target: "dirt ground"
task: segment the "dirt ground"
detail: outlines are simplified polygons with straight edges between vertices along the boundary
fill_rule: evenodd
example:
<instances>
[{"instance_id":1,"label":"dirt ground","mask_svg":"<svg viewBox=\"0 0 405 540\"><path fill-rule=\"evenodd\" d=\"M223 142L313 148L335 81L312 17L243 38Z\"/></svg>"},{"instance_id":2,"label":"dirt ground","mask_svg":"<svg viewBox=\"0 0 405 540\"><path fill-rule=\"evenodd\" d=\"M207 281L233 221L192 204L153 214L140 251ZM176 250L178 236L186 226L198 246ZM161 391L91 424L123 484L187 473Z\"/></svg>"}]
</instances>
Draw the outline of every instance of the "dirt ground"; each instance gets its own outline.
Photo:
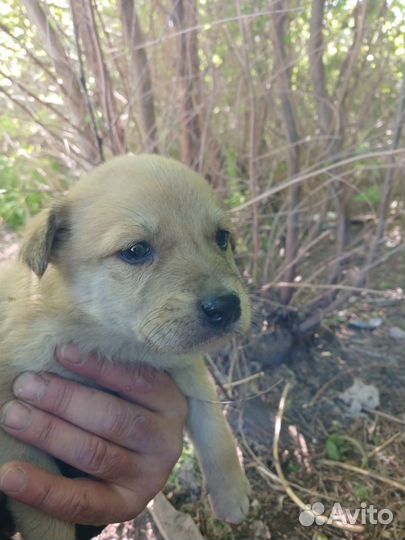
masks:
<instances>
[{"instance_id":1,"label":"dirt ground","mask_svg":"<svg viewBox=\"0 0 405 540\"><path fill-rule=\"evenodd\" d=\"M223 381L248 378L248 382L240 386L241 392L230 398L243 399L229 408L232 422L245 457L245 465L253 487L252 508L247 521L238 527L230 527L213 520L199 497L200 492L190 499L192 482L166 490L178 507L191 512L206 539L322 539L351 538L360 540L405 538L405 469L404 465L405 445L404 435L405 415L405 357L404 252L371 274L367 292L354 295L343 309L326 320L312 339L305 343L293 344L285 353L279 343L289 340L283 329L259 340L259 345L239 351L239 360L229 367L229 356L218 360ZM302 511L308 505L325 516L335 518L335 524L325 523ZM280 401L288 383L290 387L282 419L279 414ZM275 445L274 433L277 418L282 421L280 436ZM275 468L274 445L278 448L281 473ZM353 385L353 400L345 402L347 392ZM249 383L249 377L263 373ZM350 519L357 530L350 530ZM373 330L359 327L376 326Z\"/></svg>"},{"instance_id":2,"label":"dirt ground","mask_svg":"<svg viewBox=\"0 0 405 540\"><path fill-rule=\"evenodd\" d=\"M269 337L258 337L255 346L235 346L216 360L213 372L225 391L219 393L226 409L237 435L252 488L251 511L246 522L238 526L230 526L213 519L201 490L200 478L190 446L186 442L184 454L165 490L166 496L176 508L190 514L205 538L212 540L273 539L351 539L360 540L405 538L404 432L405 418L404 350L405 346L404 270L405 256L401 253L371 275L368 289L381 291L355 294L343 309L326 320L315 336L306 342L283 347L289 337L278 329L276 348ZM161 539L150 515L146 512L132 523L106 528L101 540L117 538L143 540ZM17 253L18 236L8 232L0 231L0 263ZM323 518L304 511L306 506L328 518L333 514L335 524L323 523ZM281 432L274 437L275 429L281 422ZM355 384L352 397L346 391ZM232 381L246 380L235 385ZM284 401L285 411L279 410ZM281 398L288 392L286 402Z\"/></svg>"}]
</instances>

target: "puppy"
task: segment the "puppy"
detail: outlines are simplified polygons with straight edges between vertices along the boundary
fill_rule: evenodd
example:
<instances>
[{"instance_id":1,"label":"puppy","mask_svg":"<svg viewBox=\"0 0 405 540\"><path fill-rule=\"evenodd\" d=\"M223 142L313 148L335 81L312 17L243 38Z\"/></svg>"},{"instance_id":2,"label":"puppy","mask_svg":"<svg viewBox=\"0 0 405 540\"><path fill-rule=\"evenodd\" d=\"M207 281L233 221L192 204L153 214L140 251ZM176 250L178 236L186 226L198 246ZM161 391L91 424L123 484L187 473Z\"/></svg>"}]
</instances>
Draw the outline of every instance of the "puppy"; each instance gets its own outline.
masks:
<instances>
[{"instance_id":1,"label":"puppy","mask_svg":"<svg viewBox=\"0 0 405 540\"><path fill-rule=\"evenodd\" d=\"M19 261L4 271L0 278L0 401L12 399L12 380L23 370L45 370L79 380L53 361L55 345L75 341L86 351L94 350L105 356L140 361L168 371L188 400L189 409L187 429L196 449L213 509L219 518L233 522L240 522L247 513L249 486L239 461L231 432L221 411L215 389L201 354L225 344L233 336L247 331L250 324L250 309L248 298L233 259L231 227L229 220L204 179L178 162L158 156L142 155L115 158L99 167L76 184L65 198L37 216L23 242ZM69 540L74 539L74 525L57 520L10 499L8 505L24 540L52 539ZM49 456L0 432L0 464L19 459L31 462L57 474L56 464Z\"/></svg>"}]
</instances>

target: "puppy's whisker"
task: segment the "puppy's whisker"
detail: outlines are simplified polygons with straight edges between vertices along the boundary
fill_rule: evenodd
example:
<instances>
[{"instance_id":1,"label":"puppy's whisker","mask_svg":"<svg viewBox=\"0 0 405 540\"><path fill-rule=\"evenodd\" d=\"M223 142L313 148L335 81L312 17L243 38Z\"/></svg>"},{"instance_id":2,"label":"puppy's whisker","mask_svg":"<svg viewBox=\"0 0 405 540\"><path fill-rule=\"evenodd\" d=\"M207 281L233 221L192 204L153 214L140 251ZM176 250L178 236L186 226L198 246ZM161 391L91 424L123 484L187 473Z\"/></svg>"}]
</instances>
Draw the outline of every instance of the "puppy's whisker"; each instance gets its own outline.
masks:
<instances>
[{"instance_id":1,"label":"puppy's whisker","mask_svg":"<svg viewBox=\"0 0 405 540\"><path fill-rule=\"evenodd\" d=\"M153 325L153 328L156 328L155 322L160 321L161 311L159 308L158 314L156 316L150 317L144 321L140 328L142 329L140 330L146 330L148 326Z\"/></svg>"}]
</instances>

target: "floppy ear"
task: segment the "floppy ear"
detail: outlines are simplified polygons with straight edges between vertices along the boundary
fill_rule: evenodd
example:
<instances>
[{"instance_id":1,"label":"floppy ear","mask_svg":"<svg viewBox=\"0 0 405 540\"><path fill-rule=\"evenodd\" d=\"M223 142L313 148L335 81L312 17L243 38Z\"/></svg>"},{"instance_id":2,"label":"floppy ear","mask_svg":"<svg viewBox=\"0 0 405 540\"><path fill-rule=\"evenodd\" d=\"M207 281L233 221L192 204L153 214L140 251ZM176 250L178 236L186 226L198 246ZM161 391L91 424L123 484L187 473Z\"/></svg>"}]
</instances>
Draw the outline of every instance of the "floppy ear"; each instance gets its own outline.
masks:
<instances>
[{"instance_id":1,"label":"floppy ear","mask_svg":"<svg viewBox=\"0 0 405 540\"><path fill-rule=\"evenodd\" d=\"M38 277L42 277L49 263L56 246L57 241L60 237L61 233L65 233L68 229L66 212L64 207L60 204L55 204L50 208L42 211L34 218L29 227L20 251L20 259L24 262L31 268Z\"/></svg>"}]
</instances>

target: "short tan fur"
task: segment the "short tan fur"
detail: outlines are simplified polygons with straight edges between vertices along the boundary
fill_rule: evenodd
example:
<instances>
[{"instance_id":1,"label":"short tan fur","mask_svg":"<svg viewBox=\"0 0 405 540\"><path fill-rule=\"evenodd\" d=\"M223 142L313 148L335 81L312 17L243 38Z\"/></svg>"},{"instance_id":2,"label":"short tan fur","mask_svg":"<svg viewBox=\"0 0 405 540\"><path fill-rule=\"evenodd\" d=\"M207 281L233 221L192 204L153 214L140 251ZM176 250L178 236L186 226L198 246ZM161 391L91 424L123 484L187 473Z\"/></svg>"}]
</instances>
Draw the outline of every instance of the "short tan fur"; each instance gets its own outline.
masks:
<instances>
[{"instance_id":1,"label":"short tan fur","mask_svg":"<svg viewBox=\"0 0 405 540\"><path fill-rule=\"evenodd\" d=\"M249 486L237 456L234 440L219 405L211 402L219 400L201 353L221 347L235 335L245 333L250 326L250 306L246 292L234 262L231 246L221 250L216 239L218 230L232 230L229 219L207 182L200 176L174 160L152 155L128 156L112 159L81 179L64 198L35 218L26 234L18 261L3 270L0 276L0 402L12 398L12 381L24 370L50 371L74 378L53 360L55 345L74 341L87 351L95 350L108 357L143 362L168 371L189 400L187 428L196 448L213 508L218 517L233 522L240 522L247 514ZM15 501L9 500L10 509L25 540L45 539L74 540L74 525L62 522ZM28 460L57 474L56 466L49 456L0 432L0 463L18 459ZM207 324L200 308L205 299L230 296L238 299L238 313L225 325ZM151 259L143 264L129 264L118 255L138 242L145 242L153 249Z\"/></svg>"}]
</instances>

